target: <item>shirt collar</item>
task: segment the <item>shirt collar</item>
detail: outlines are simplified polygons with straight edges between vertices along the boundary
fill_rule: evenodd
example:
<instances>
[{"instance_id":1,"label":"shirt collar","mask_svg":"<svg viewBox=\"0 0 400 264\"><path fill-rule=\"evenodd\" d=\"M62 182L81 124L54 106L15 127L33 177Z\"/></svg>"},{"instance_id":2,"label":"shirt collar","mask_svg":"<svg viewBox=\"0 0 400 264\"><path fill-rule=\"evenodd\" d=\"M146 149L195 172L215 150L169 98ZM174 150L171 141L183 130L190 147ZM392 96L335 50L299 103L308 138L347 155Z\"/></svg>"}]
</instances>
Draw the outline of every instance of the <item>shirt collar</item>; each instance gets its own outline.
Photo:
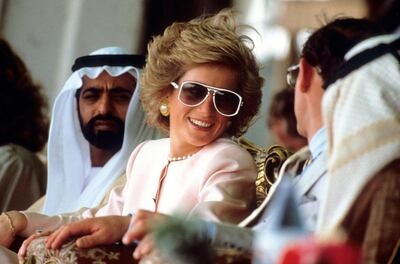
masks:
<instances>
[{"instance_id":1,"label":"shirt collar","mask_svg":"<svg viewBox=\"0 0 400 264\"><path fill-rule=\"evenodd\" d=\"M309 143L309 147L312 157L312 159L314 159L319 155L326 149L327 145L327 131L325 127L322 127L317 131L311 139Z\"/></svg>"}]
</instances>

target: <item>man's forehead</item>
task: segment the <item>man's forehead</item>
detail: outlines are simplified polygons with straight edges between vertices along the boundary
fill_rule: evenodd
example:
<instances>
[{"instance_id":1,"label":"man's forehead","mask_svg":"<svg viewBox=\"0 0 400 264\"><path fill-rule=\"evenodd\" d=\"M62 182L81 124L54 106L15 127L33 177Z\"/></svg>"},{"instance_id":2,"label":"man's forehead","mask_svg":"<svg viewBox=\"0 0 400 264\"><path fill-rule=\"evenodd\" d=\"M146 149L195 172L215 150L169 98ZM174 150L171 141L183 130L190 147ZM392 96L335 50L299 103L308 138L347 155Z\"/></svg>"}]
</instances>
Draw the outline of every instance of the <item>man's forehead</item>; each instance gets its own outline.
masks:
<instances>
[{"instance_id":1,"label":"man's forehead","mask_svg":"<svg viewBox=\"0 0 400 264\"><path fill-rule=\"evenodd\" d=\"M107 87L111 88L116 87L131 89L130 90L135 88L136 84L136 78L128 72L118 76L112 76L108 73L104 71L97 78L93 79L92 79L85 75L82 79L83 82L82 89L92 87L103 88Z\"/></svg>"}]
</instances>

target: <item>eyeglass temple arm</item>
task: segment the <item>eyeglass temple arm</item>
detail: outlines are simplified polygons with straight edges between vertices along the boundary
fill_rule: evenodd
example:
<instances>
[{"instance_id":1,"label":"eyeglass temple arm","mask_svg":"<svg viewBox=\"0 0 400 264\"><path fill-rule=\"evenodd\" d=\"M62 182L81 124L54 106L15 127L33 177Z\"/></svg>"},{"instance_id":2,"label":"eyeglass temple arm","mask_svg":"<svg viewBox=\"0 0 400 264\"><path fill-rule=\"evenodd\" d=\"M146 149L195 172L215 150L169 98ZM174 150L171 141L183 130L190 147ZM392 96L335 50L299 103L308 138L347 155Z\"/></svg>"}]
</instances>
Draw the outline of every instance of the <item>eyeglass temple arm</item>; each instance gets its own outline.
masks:
<instances>
[{"instance_id":1,"label":"eyeglass temple arm","mask_svg":"<svg viewBox=\"0 0 400 264\"><path fill-rule=\"evenodd\" d=\"M169 83L174 87L172 88L179 89L179 85L174 82Z\"/></svg>"}]
</instances>

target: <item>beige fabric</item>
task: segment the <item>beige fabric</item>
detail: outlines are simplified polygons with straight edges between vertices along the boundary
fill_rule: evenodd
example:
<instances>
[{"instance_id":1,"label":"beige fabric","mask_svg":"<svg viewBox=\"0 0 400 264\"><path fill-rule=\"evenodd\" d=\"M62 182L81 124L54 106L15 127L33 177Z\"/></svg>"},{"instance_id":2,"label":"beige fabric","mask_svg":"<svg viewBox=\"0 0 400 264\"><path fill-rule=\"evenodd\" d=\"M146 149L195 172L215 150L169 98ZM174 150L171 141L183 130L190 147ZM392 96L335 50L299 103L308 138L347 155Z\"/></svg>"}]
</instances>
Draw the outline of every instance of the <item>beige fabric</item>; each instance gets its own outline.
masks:
<instances>
[{"instance_id":1,"label":"beige fabric","mask_svg":"<svg viewBox=\"0 0 400 264\"><path fill-rule=\"evenodd\" d=\"M44 204L46 196L44 195L31 205L26 211L30 212L34 212L38 213L42 212L42 211Z\"/></svg>"},{"instance_id":2,"label":"beige fabric","mask_svg":"<svg viewBox=\"0 0 400 264\"><path fill-rule=\"evenodd\" d=\"M124 186L126 184L127 178L125 172L124 174L120 176L115 180L113 184L109 189L101 201L99 206L97 207L99 208L103 207L107 202L111 193L114 188L120 186Z\"/></svg>"},{"instance_id":3,"label":"beige fabric","mask_svg":"<svg viewBox=\"0 0 400 264\"><path fill-rule=\"evenodd\" d=\"M45 193L46 183L46 170L45 166L38 158L35 154L24 148L18 145L12 144L7 144L9 145L0 146L0 212L12 210L21 210L25 209Z\"/></svg>"},{"instance_id":4,"label":"beige fabric","mask_svg":"<svg viewBox=\"0 0 400 264\"><path fill-rule=\"evenodd\" d=\"M362 67L330 86L324 95L323 106L324 119L328 132L328 176L326 197L321 206L318 228L319 233L328 233L335 232L365 185L384 167L392 161L400 156L400 74L398 61L391 55L387 54ZM391 42L396 36L386 35L367 40L355 47L358 51L364 48L376 45L381 42Z\"/></svg>"}]
</instances>

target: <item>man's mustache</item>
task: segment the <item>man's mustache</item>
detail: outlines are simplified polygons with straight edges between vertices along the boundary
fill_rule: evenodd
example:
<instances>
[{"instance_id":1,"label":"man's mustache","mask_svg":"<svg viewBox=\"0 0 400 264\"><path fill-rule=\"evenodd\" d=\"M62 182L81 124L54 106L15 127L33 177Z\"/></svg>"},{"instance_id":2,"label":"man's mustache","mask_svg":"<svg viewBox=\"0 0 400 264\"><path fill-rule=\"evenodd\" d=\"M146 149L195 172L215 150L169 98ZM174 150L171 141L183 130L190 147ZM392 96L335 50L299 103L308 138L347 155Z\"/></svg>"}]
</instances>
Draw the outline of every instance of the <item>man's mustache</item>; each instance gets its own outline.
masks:
<instances>
[{"instance_id":1,"label":"man's mustache","mask_svg":"<svg viewBox=\"0 0 400 264\"><path fill-rule=\"evenodd\" d=\"M107 114L105 115L98 115L92 118L87 124L83 124L80 117L81 128L83 135L88 142L93 145L101 149L120 149L122 145L124 136L124 123L121 119L111 115ZM115 126L115 131L105 131L101 130L96 132L95 125L95 121L105 121L112 122Z\"/></svg>"},{"instance_id":2,"label":"man's mustache","mask_svg":"<svg viewBox=\"0 0 400 264\"><path fill-rule=\"evenodd\" d=\"M98 115L92 118L87 124L88 125L92 127L94 127L96 121L110 121L118 124L125 123L121 119L111 115L105 114L107 115Z\"/></svg>"}]
</instances>

